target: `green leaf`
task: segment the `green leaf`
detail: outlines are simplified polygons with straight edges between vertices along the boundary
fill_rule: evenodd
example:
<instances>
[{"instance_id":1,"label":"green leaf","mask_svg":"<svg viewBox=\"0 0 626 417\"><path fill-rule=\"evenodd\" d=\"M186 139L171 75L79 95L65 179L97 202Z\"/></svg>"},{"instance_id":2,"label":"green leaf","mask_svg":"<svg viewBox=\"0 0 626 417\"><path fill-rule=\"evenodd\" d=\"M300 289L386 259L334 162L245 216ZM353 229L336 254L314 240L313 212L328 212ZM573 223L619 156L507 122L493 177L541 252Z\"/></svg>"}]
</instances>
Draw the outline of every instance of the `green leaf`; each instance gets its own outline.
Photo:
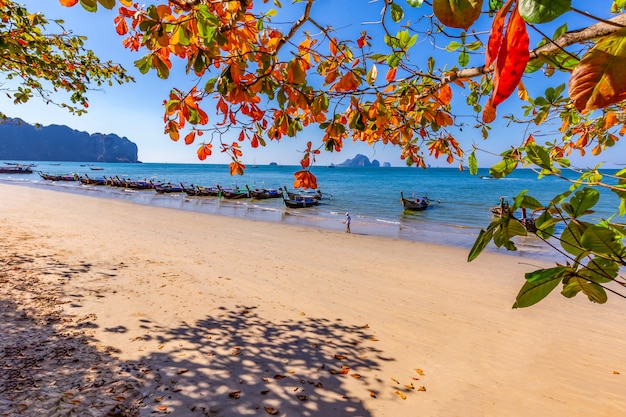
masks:
<instances>
[{"instance_id":1,"label":"green leaf","mask_svg":"<svg viewBox=\"0 0 626 417\"><path fill-rule=\"evenodd\" d=\"M568 28L568 24L566 23L565 23L555 30L553 34L553 39L557 39L558 38L562 35L567 32Z\"/></svg>"},{"instance_id":2,"label":"green leaf","mask_svg":"<svg viewBox=\"0 0 626 417\"><path fill-rule=\"evenodd\" d=\"M80 3L82 7L86 10L90 12L96 12L97 10L97 0L80 0Z\"/></svg>"},{"instance_id":3,"label":"green leaf","mask_svg":"<svg viewBox=\"0 0 626 417\"><path fill-rule=\"evenodd\" d=\"M391 15L393 22L397 22L401 21L404 17L404 12L402 8L402 7L395 3L391 3Z\"/></svg>"},{"instance_id":4,"label":"green leaf","mask_svg":"<svg viewBox=\"0 0 626 417\"><path fill-rule=\"evenodd\" d=\"M622 69L626 67L626 28L622 28L614 33L603 37L583 57L572 73L569 80L569 94L576 108L583 114L593 110L603 108L620 102L626 99L626 77L623 77Z\"/></svg>"},{"instance_id":5,"label":"green leaf","mask_svg":"<svg viewBox=\"0 0 626 417\"><path fill-rule=\"evenodd\" d=\"M526 236L527 232L519 220L513 217L505 216L500 219L499 226L494 234L494 244L498 247L504 247L510 251L515 251L516 248L511 239L516 236Z\"/></svg>"},{"instance_id":6,"label":"green leaf","mask_svg":"<svg viewBox=\"0 0 626 417\"><path fill-rule=\"evenodd\" d=\"M98 0L99 3L105 8L110 10L114 8L116 4L116 0Z\"/></svg>"},{"instance_id":7,"label":"green leaf","mask_svg":"<svg viewBox=\"0 0 626 417\"><path fill-rule=\"evenodd\" d=\"M424 0L407 0L407 4L411 7L421 7L421 4L422 6Z\"/></svg>"},{"instance_id":8,"label":"green leaf","mask_svg":"<svg viewBox=\"0 0 626 417\"><path fill-rule=\"evenodd\" d=\"M450 52L455 51L463 46L462 45L462 44L456 41L451 41L446 47L446 51Z\"/></svg>"},{"instance_id":9,"label":"green leaf","mask_svg":"<svg viewBox=\"0 0 626 417\"><path fill-rule=\"evenodd\" d=\"M601 257L594 257L588 264L580 269L577 273L584 279L597 283L605 283L609 282L619 274L619 265L617 261L612 260Z\"/></svg>"},{"instance_id":10,"label":"green leaf","mask_svg":"<svg viewBox=\"0 0 626 417\"><path fill-rule=\"evenodd\" d=\"M523 198L520 204L520 207L526 208L532 210L536 210L544 207L543 206L538 200L537 201L534 197L524 194Z\"/></svg>"},{"instance_id":11,"label":"green leaf","mask_svg":"<svg viewBox=\"0 0 626 417\"><path fill-rule=\"evenodd\" d=\"M564 230L561 235L560 239L560 243L564 250L571 254L575 256L579 256L585 252L580 241L581 238L587 225L586 223L569 222Z\"/></svg>"},{"instance_id":12,"label":"green leaf","mask_svg":"<svg viewBox=\"0 0 626 417\"><path fill-rule=\"evenodd\" d=\"M490 175L496 178L501 178L505 177L511 173L517 166L517 162L513 160L509 159L504 159L497 163L490 168Z\"/></svg>"},{"instance_id":13,"label":"green leaf","mask_svg":"<svg viewBox=\"0 0 626 417\"><path fill-rule=\"evenodd\" d=\"M534 271L526 274L526 282L520 290L516 298L513 308L520 308L532 306L546 297L559 284L566 269L566 267L561 266L552 268Z\"/></svg>"},{"instance_id":14,"label":"green leaf","mask_svg":"<svg viewBox=\"0 0 626 417\"><path fill-rule=\"evenodd\" d=\"M477 238L473 245L468 256L468 262L470 262L476 258L485 248L492 239L493 237L493 231L491 227L486 231L482 228Z\"/></svg>"},{"instance_id":15,"label":"green leaf","mask_svg":"<svg viewBox=\"0 0 626 417\"><path fill-rule=\"evenodd\" d=\"M528 145L526 149L528 159L534 164L544 169L551 170L551 163L549 155L547 151L543 147L534 145Z\"/></svg>"},{"instance_id":16,"label":"green leaf","mask_svg":"<svg viewBox=\"0 0 626 417\"><path fill-rule=\"evenodd\" d=\"M557 218L553 218L546 209L535 221L535 225L537 229L536 234L543 239L548 239L554 235L555 225L561 222L561 220Z\"/></svg>"},{"instance_id":17,"label":"green leaf","mask_svg":"<svg viewBox=\"0 0 626 417\"><path fill-rule=\"evenodd\" d=\"M536 24L549 22L569 11L571 7L571 0L519 0L518 10L521 16L526 22Z\"/></svg>"},{"instance_id":18,"label":"green leaf","mask_svg":"<svg viewBox=\"0 0 626 417\"><path fill-rule=\"evenodd\" d=\"M575 218L576 218L586 213L590 209L596 205L599 200L600 196L599 192L595 189L586 187L576 192L574 196L570 200L570 204L572 212L568 214Z\"/></svg>"},{"instance_id":19,"label":"green leaf","mask_svg":"<svg viewBox=\"0 0 626 417\"><path fill-rule=\"evenodd\" d=\"M474 149L469 156L468 159L468 164L471 176L472 175L476 175L478 171L478 162L475 154L476 152Z\"/></svg>"},{"instance_id":20,"label":"green leaf","mask_svg":"<svg viewBox=\"0 0 626 417\"><path fill-rule=\"evenodd\" d=\"M581 242L582 246L592 252L609 256L615 256L619 257L623 251L623 246L616 236L615 232L605 227L594 225L587 227L581 237Z\"/></svg>"},{"instance_id":21,"label":"green leaf","mask_svg":"<svg viewBox=\"0 0 626 417\"><path fill-rule=\"evenodd\" d=\"M578 292L582 292L588 297L590 301L602 304L606 303L607 299L607 295L604 289L599 285L595 283L587 281L580 278L576 277L571 279L564 287L561 294L568 298L571 298L578 294Z\"/></svg>"},{"instance_id":22,"label":"green leaf","mask_svg":"<svg viewBox=\"0 0 626 417\"><path fill-rule=\"evenodd\" d=\"M468 65L469 63L470 57L466 49L464 48L459 55L458 60L458 62L459 66L464 67Z\"/></svg>"}]
</instances>

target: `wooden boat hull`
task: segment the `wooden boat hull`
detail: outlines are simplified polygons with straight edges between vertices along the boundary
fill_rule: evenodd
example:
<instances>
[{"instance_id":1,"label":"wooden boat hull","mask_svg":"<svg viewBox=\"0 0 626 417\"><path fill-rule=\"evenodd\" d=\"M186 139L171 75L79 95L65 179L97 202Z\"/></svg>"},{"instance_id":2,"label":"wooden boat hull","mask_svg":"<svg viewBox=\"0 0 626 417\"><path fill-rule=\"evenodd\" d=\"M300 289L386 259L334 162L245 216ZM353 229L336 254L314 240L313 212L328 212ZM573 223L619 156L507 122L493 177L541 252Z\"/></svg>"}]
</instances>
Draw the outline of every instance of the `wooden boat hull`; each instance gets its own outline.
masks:
<instances>
[{"instance_id":1,"label":"wooden boat hull","mask_svg":"<svg viewBox=\"0 0 626 417\"><path fill-rule=\"evenodd\" d=\"M426 198L411 200L413 199L408 199L404 197L401 191L401 201L403 205L405 210L415 211L419 211L426 210L430 205L430 201Z\"/></svg>"},{"instance_id":2,"label":"wooden boat hull","mask_svg":"<svg viewBox=\"0 0 626 417\"><path fill-rule=\"evenodd\" d=\"M5 167L0 167L0 173L7 174L31 174L33 173L32 169L28 166L24 167L18 166L9 166Z\"/></svg>"}]
</instances>

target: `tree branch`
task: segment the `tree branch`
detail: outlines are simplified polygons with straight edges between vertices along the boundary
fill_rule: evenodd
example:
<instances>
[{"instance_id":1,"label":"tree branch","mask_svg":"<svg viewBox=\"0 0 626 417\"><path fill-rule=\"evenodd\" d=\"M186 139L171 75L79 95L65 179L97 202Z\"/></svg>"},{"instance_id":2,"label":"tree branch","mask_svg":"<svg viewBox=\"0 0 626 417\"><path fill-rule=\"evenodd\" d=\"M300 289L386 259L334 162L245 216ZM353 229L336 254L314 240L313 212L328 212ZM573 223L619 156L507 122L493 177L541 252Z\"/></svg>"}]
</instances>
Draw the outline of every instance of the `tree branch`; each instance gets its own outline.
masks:
<instances>
[{"instance_id":1,"label":"tree branch","mask_svg":"<svg viewBox=\"0 0 626 417\"><path fill-rule=\"evenodd\" d=\"M607 22L601 22L583 29L569 32L562 35L557 39L535 49L530 52L530 60L535 59L542 55L550 55L555 53L570 45L590 40L595 38L609 35L625 27L626 27L626 14L622 14L611 19ZM437 83L417 97L419 99L427 97L433 94L444 86L457 80L477 77L491 72L494 70L483 66L463 69L459 71L453 72L443 78Z\"/></svg>"}]
</instances>

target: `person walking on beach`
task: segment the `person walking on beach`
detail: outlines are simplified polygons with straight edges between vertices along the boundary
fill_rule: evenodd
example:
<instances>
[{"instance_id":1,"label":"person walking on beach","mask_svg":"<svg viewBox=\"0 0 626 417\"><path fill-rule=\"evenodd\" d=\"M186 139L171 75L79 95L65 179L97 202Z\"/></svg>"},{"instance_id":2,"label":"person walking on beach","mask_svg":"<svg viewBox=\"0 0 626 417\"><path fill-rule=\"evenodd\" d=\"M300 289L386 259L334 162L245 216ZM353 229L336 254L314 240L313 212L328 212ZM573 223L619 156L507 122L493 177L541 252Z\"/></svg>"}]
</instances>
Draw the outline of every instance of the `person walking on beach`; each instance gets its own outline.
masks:
<instances>
[{"instance_id":1,"label":"person walking on beach","mask_svg":"<svg viewBox=\"0 0 626 417\"><path fill-rule=\"evenodd\" d=\"M344 221L344 224L346 224L346 233L351 233L350 228L351 218L349 213L347 211L346 213L346 217Z\"/></svg>"}]
</instances>

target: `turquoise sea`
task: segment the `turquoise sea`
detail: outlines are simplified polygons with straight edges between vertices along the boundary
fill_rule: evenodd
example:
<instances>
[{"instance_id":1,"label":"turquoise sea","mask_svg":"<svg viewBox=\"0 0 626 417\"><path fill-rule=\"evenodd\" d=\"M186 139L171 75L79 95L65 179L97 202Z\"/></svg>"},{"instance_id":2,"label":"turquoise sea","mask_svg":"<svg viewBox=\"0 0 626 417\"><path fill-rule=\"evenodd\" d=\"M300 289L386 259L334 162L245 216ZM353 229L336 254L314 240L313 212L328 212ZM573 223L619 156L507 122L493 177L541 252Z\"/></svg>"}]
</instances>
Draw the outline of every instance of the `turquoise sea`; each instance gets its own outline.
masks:
<instances>
[{"instance_id":1,"label":"turquoise sea","mask_svg":"<svg viewBox=\"0 0 626 417\"><path fill-rule=\"evenodd\" d=\"M76 182L53 182L42 179L37 171L52 174L70 174L87 175L93 178L118 176L122 178L138 180L142 179L209 186L220 185L225 188L237 185L244 188L246 184L253 188L277 188L283 186L293 190L293 175L299 166L249 166L244 176L231 177L227 165L145 163L139 164L20 161L21 165L34 163L33 174L0 174L0 182L21 184L99 197L121 199L137 203L261 221L276 222L326 229L344 230L343 220L347 211L352 215L352 233L387 236L406 240L431 242L470 249L480 229L488 226L491 219L490 208L498 203L501 196L512 197L524 190L530 190L531 195L545 203L553 196L569 189L569 184L561 179L550 177L539 180L532 170L517 170L509 177L502 179L487 179L489 169L480 169L478 175L452 168L435 168L423 169L407 167L373 168L316 167L312 170L317 177L324 198L319 206L303 209L287 209L281 199L262 200L244 199L228 200L211 197L190 197L183 193L159 194L152 190L128 190L106 186L89 186ZM518 252L510 252L493 247L487 249L523 257L548 260L561 259L534 235L517 239ZM405 196L427 195L434 203L425 211L405 212L399 198L402 190ZM595 219L610 217L618 199L607 192L605 206L596 207Z\"/></svg>"}]
</instances>

